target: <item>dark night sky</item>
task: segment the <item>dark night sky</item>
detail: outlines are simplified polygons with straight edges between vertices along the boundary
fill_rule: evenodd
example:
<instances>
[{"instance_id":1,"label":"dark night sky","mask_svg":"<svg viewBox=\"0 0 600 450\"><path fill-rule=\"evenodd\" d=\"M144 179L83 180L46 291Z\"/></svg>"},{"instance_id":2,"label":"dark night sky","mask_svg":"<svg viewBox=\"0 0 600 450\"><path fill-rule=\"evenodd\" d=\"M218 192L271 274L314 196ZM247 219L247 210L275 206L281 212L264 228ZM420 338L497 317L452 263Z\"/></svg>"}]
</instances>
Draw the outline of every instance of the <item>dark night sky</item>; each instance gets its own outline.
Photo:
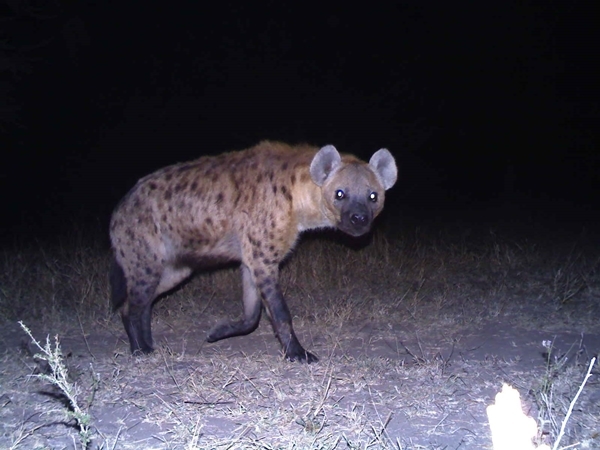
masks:
<instances>
[{"instance_id":1,"label":"dark night sky","mask_svg":"<svg viewBox=\"0 0 600 450\"><path fill-rule=\"evenodd\" d=\"M594 2L463 2L437 2L343 3L343 7L291 2L234 3L230 2L62 2L59 9L16 0L11 8L1 6L0 63L0 107L2 134L1 186L7 214L3 221L5 232L26 220L53 230L65 218L79 213L105 221L112 208L138 178L162 166L206 154L248 147L264 138L327 145L366 157L382 146L395 153L402 174L389 208L400 210L407 205L433 209L497 204L503 199L512 204L539 205L558 200L577 208L598 203L600 156L597 150L599 110L599 34ZM507 179L515 180L510 190L504 188Z\"/></svg>"}]
</instances>

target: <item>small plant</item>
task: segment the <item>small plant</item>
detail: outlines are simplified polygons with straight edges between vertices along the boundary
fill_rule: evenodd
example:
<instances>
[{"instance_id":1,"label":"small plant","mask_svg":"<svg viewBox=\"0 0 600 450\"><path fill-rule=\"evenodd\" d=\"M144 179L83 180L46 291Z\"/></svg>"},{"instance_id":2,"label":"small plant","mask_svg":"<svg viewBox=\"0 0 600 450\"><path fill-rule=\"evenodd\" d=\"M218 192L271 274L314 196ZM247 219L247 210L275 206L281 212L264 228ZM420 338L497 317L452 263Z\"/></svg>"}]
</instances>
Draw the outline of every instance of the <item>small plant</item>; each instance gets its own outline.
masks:
<instances>
[{"instance_id":1,"label":"small plant","mask_svg":"<svg viewBox=\"0 0 600 450\"><path fill-rule=\"evenodd\" d=\"M540 387L539 391L536 396L540 410L539 415L539 421L540 431L544 430L546 424L550 424L550 433L556 438L553 450L557 450L561 440L565 433L566 425L570 418L574 406L591 374L591 372L596 362L596 358L592 358L590 362L585 376L576 394L571 400L567 409L562 423L560 423L554 412L557 403L556 394L556 384L569 359L568 356L569 352L562 354L558 354L554 353L553 341L549 340L543 340L542 345L547 349L546 358L546 369Z\"/></svg>"},{"instance_id":2,"label":"small plant","mask_svg":"<svg viewBox=\"0 0 600 450\"><path fill-rule=\"evenodd\" d=\"M81 408L78 401L78 397L80 390L76 383L71 382L68 378L68 371L63 361L63 357L58 338L58 336L55 337L54 346L52 346L49 337L46 338L46 343L43 347L40 342L35 339L27 326L22 321L18 321L20 325L41 352L34 355L34 358L40 360L47 362L50 368L50 374L42 374L34 375L38 378L49 382L59 388L68 400L70 407L68 411L68 416L76 421L79 431L80 441L84 449L87 449L91 441L92 431L90 427L91 417L85 410Z\"/></svg>"},{"instance_id":3,"label":"small plant","mask_svg":"<svg viewBox=\"0 0 600 450\"><path fill-rule=\"evenodd\" d=\"M563 421L556 441L554 445L553 450L557 450L561 440L565 433L566 425L572 413L574 407L586 383L590 377L593 368L596 362L596 358L594 356L590 361L586 374L575 396L570 403L568 410Z\"/></svg>"}]
</instances>

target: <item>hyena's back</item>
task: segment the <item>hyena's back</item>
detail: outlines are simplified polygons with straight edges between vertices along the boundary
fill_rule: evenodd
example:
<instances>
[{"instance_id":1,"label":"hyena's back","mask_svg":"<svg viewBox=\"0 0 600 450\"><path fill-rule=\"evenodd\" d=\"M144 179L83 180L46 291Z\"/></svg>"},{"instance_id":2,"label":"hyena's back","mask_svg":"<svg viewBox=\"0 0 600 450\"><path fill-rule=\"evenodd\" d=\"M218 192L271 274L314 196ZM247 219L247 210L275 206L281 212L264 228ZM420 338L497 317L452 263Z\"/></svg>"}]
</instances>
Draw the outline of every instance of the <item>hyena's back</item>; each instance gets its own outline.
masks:
<instances>
[{"instance_id":1,"label":"hyena's back","mask_svg":"<svg viewBox=\"0 0 600 450\"><path fill-rule=\"evenodd\" d=\"M159 295L174 287L190 275L195 268L230 261L241 261L244 293L244 319L219 325L209 333L208 341L251 332L258 324L262 300L269 310L273 325L289 359L316 360L314 356L305 351L298 342L291 326L291 318L278 286L278 265L294 244L300 230L338 225L351 234L360 234L369 229L371 220L382 209L384 192L395 180L396 172L395 163L387 150L367 164L349 155L341 157L332 146L320 150L309 146L291 147L281 143L263 142L253 148L166 167L140 180L116 208L112 218L110 231L115 260L111 278L115 307L123 303L122 317L133 351L150 352L152 348L150 325L152 301ZM339 179L348 185L359 183L365 194L346 204L361 211L344 221L339 212L321 199L329 179ZM371 190L379 192L380 204L375 208L365 199ZM352 219L368 217L366 225ZM382 172L387 167L389 174ZM360 230L354 233L352 227Z\"/></svg>"}]
</instances>

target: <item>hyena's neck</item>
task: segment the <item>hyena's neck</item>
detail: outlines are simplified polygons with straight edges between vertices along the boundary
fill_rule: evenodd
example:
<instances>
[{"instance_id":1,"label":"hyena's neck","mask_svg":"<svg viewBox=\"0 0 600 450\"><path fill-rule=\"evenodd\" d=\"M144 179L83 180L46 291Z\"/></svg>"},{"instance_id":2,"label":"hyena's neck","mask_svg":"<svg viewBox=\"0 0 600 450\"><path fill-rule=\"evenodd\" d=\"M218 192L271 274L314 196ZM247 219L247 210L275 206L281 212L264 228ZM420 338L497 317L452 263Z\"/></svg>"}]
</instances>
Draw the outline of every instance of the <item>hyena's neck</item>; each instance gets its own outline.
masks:
<instances>
[{"instance_id":1,"label":"hyena's neck","mask_svg":"<svg viewBox=\"0 0 600 450\"><path fill-rule=\"evenodd\" d=\"M321 188L309 179L307 181L296 185L293 191L293 208L295 215L298 231L301 232L307 230L321 228L335 227L334 218L327 215L327 210L323 204L322 197Z\"/></svg>"}]
</instances>

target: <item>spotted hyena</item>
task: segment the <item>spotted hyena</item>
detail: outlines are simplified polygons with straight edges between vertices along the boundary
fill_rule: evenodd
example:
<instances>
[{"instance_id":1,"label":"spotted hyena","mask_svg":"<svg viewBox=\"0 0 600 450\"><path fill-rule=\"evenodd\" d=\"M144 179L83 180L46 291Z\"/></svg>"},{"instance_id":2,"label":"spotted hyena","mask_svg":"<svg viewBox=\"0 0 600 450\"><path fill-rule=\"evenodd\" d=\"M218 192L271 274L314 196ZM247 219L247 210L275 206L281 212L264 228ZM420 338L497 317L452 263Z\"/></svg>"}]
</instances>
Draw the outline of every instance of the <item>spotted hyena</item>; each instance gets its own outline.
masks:
<instances>
[{"instance_id":1,"label":"spotted hyena","mask_svg":"<svg viewBox=\"0 0 600 450\"><path fill-rule=\"evenodd\" d=\"M114 259L111 275L112 301L115 308L122 307L122 319L133 352L152 352L151 309L156 297L178 285L197 268L230 261L240 261L243 284L243 319L219 323L208 333L207 342L214 342L228 337L248 334L257 328L263 304L287 359L312 362L318 359L302 347L293 330L291 316L278 283L279 265L294 245L301 231L333 226L355 237L369 232L374 218L383 210L385 191L393 186L398 175L394 159L388 150L380 149L366 163L351 155L340 155L335 147L288 146L282 143L264 141L249 149L169 166L141 179L117 206L112 216L110 230Z\"/></svg>"}]
</instances>

